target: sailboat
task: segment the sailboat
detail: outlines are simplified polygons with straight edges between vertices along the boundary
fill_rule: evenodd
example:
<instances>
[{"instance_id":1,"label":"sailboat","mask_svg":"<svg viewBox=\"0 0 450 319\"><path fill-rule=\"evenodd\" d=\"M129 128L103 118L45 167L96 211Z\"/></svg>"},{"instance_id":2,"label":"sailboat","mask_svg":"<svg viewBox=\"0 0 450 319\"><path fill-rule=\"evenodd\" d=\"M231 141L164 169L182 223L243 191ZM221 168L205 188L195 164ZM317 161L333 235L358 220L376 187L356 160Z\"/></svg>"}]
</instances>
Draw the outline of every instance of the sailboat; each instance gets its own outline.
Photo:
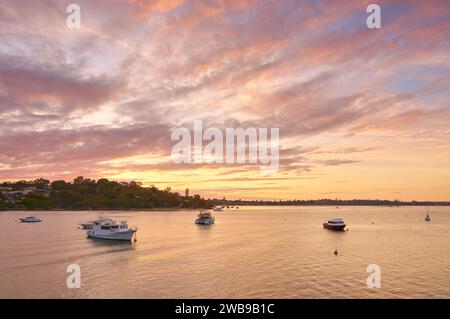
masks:
<instances>
[{"instance_id":1,"label":"sailboat","mask_svg":"<svg viewBox=\"0 0 450 319\"><path fill-rule=\"evenodd\" d=\"M425 218L426 223L427 222L431 221L431 217L429 215L429 210L427 207L427 214Z\"/></svg>"}]
</instances>

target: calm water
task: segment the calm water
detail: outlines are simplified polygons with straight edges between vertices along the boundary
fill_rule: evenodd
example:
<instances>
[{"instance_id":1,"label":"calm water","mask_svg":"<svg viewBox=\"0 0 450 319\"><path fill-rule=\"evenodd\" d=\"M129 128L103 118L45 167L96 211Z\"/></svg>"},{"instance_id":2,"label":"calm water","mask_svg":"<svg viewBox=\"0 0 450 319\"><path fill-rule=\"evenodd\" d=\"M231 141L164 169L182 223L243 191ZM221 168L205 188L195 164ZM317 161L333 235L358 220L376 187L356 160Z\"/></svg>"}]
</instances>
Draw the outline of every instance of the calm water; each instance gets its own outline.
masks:
<instances>
[{"instance_id":1,"label":"calm water","mask_svg":"<svg viewBox=\"0 0 450 319\"><path fill-rule=\"evenodd\" d=\"M345 207L338 209L334 207L241 207L240 209L216 213L216 224L209 227L194 225L196 211L130 212L36 212L45 222L34 224L21 224L14 221L25 212L0 212L0 298L14 297L153 298L319 298L385 297L404 298L435 297L450 298L450 207L432 207L431 212L432 222L424 223L425 208L421 207ZM86 238L85 232L77 228L78 223L95 218L100 215L124 216L131 226L138 226L138 241L132 244L97 241ZM81 289L68 289L66 285L68 264L79 264L81 268ZM366 283L368 264L378 264L381 268L381 289L368 289ZM322 222L330 217L343 217L349 226L349 232L334 232L322 229ZM335 248L340 252L336 257L333 253Z\"/></svg>"}]
</instances>

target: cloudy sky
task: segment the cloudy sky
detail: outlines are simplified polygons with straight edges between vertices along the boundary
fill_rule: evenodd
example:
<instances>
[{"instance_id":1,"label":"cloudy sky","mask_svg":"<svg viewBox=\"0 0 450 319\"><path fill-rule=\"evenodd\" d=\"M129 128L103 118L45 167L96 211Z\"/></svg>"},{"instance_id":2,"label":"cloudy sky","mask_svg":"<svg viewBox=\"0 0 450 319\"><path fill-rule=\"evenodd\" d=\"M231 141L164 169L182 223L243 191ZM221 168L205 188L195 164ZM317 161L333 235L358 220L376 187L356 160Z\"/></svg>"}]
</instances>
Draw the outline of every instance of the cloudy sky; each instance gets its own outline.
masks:
<instances>
[{"instance_id":1,"label":"cloudy sky","mask_svg":"<svg viewBox=\"0 0 450 319\"><path fill-rule=\"evenodd\" d=\"M105 177L121 181L134 180L182 191L187 187L203 196L251 199L324 198L371 198L433 200L450 200L450 1L376 1L381 7L382 29L368 29L366 7L371 1L284 1L226 0L195 1L183 0L128 1L0 0L0 180L32 179L39 177L70 180L79 175L94 178ZM262 175L259 164L175 164L170 160L172 130L177 127L191 127L194 119L202 119L205 127L278 127L280 131L280 169L275 173ZM71 29L66 26L66 8L72 2L81 6L81 29Z\"/></svg>"}]
</instances>

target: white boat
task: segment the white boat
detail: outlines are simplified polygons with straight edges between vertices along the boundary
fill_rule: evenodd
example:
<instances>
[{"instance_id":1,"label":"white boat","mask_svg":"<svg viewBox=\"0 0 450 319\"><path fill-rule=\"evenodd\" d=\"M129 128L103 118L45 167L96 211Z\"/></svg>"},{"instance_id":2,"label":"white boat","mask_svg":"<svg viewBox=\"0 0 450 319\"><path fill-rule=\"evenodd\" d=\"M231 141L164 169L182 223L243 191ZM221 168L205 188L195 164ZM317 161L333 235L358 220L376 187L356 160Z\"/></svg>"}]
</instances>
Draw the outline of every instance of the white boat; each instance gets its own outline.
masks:
<instances>
[{"instance_id":1,"label":"white boat","mask_svg":"<svg viewBox=\"0 0 450 319\"><path fill-rule=\"evenodd\" d=\"M323 227L327 229L334 230L343 231L346 226L346 225L342 219L340 218L329 219L326 223L323 223Z\"/></svg>"},{"instance_id":2,"label":"white boat","mask_svg":"<svg viewBox=\"0 0 450 319\"><path fill-rule=\"evenodd\" d=\"M223 211L223 207L214 207L213 210L219 212Z\"/></svg>"},{"instance_id":3,"label":"white boat","mask_svg":"<svg viewBox=\"0 0 450 319\"><path fill-rule=\"evenodd\" d=\"M80 225L82 228L83 229L92 229L95 222L109 221L113 221L111 220L113 219L104 217L100 217L93 221L88 221L84 223L80 223Z\"/></svg>"},{"instance_id":4,"label":"white boat","mask_svg":"<svg viewBox=\"0 0 450 319\"><path fill-rule=\"evenodd\" d=\"M210 212L208 211L201 211L197 217L195 221L195 224L205 225L209 225L214 224L214 218Z\"/></svg>"},{"instance_id":5,"label":"white boat","mask_svg":"<svg viewBox=\"0 0 450 319\"><path fill-rule=\"evenodd\" d=\"M102 220L97 220L93 223L92 228L87 230L87 236L91 238L105 239L109 240L132 241L134 236L137 231L137 228L129 228L126 221L122 221L118 223L110 219L106 219Z\"/></svg>"},{"instance_id":6,"label":"white boat","mask_svg":"<svg viewBox=\"0 0 450 319\"><path fill-rule=\"evenodd\" d=\"M31 223L42 222L41 218L40 220L36 215L30 215L32 216L28 216L23 218L19 218L20 222L27 223Z\"/></svg>"}]
</instances>

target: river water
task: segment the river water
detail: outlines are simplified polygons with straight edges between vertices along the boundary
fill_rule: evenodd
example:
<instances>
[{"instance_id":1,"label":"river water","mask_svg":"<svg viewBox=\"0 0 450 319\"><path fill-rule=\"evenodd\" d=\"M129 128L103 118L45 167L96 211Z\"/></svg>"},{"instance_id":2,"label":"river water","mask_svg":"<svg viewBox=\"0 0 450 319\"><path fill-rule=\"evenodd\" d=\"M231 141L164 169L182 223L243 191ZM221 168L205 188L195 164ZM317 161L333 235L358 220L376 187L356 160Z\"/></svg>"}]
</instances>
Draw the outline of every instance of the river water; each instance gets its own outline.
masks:
<instances>
[{"instance_id":1,"label":"river water","mask_svg":"<svg viewBox=\"0 0 450 319\"><path fill-rule=\"evenodd\" d=\"M272 298L450 298L450 207L431 207L432 222L424 223L425 207L242 207L215 213L216 223L210 226L201 226L193 224L198 211L143 211L109 212L80 211L74 212L35 212L44 222L32 224L17 223L16 219L27 212L0 212L0 298L9 298ZM123 243L88 239L78 224L100 216L112 216L128 220L130 226L138 226L137 243ZM332 217L342 217L348 225L348 232L338 232L323 229L322 223ZM381 288L367 288L367 267L371 264L379 265ZM67 288L67 267L72 264L80 265L80 288Z\"/></svg>"}]
</instances>

